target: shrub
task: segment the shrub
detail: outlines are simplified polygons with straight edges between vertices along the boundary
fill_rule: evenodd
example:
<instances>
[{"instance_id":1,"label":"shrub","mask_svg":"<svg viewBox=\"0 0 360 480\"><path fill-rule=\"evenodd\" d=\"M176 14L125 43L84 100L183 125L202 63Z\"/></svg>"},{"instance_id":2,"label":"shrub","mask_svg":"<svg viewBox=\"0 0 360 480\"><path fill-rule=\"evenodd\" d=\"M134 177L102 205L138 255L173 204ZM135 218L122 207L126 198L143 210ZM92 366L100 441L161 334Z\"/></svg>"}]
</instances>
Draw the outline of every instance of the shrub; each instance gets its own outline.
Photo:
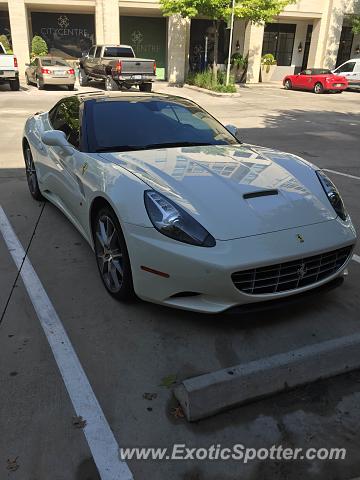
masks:
<instances>
[{"instance_id":1,"label":"shrub","mask_svg":"<svg viewBox=\"0 0 360 480\"><path fill-rule=\"evenodd\" d=\"M7 54L11 54L12 52L12 51L9 39L5 34L1 35L0 36L0 44L1 42Z\"/></svg>"},{"instance_id":2,"label":"shrub","mask_svg":"<svg viewBox=\"0 0 360 480\"><path fill-rule=\"evenodd\" d=\"M264 54L261 60L262 65L266 66L266 73L269 73L271 64L272 65L276 65L277 63L275 57L271 54Z\"/></svg>"},{"instance_id":3,"label":"shrub","mask_svg":"<svg viewBox=\"0 0 360 480\"><path fill-rule=\"evenodd\" d=\"M245 57L241 54L237 52L231 56L231 64L233 68L240 69L245 69L247 65L247 58Z\"/></svg>"},{"instance_id":4,"label":"shrub","mask_svg":"<svg viewBox=\"0 0 360 480\"><path fill-rule=\"evenodd\" d=\"M231 76L229 85L226 85L226 74L222 71L218 71L216 80L211 69L209 69L202 72L192 73L188 75L187 82L188 84L193 85L210 90L219 92L228 93L235 93L236 89L233 78Z\"/></svg>"},{"instance_id":5,"label":"shrub","mask_svg":"<svg viewBox=\"0 0 360 480\"><path fill-rule=\"evenodd\" d=\"M48 54L48 47L44 39L40 36L35 36L33 37L32 42L32 51L31 55L32 57L39 56L44 56Z\"/></svg>"}]
</instances>

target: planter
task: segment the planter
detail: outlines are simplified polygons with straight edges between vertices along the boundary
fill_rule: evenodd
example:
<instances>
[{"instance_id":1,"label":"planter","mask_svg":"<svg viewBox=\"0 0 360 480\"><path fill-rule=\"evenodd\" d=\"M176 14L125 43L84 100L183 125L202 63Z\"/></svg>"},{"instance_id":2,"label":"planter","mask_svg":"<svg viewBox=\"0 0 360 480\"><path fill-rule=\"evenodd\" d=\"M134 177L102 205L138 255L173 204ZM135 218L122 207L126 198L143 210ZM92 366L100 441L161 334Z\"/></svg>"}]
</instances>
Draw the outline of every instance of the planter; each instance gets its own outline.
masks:
<instances>
[{"instance_id":1,"label":"planter","mask_svg":"<svg viewBox=\"0 0 360 480\"><path fill-rule=\"evenodd\" d=\"M261 65L261 69L260 72L261 76L260 81L263 82L270 82L275 71L276 67L276 65Z\"/></svg>"}]
</instances>

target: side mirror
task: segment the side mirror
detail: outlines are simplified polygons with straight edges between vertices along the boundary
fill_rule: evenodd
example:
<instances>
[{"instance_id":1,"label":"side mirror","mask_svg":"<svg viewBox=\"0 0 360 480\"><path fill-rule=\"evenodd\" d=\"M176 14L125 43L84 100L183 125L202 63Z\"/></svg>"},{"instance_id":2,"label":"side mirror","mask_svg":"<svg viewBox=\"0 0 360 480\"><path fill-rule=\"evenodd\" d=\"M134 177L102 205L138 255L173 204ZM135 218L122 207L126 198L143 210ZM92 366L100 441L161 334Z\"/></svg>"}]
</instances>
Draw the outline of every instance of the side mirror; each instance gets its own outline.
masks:
<instances>
[{"instance_id":1,"label":"side mirror","mask_svg":"<svg viewBox=\"0 0 360 480\"><path fill-rule=\"evenodd\" d=\"M230 133L238 139L238 134L237 136L238 130L238 129L235 125L229 124L224 127L228 130L229 134Z\"/></svg>"},{"instance_id":2,"label":"side mirror","mask_svg":"<svg viewBox=\"0 0 360 480\"><path fill-rule=\"evenodd\" d=\"M42 142L46 145L50 146L59 147L63 149L67 154L71 155L73 152L73 147L70 146L67 140L66 136L64 132L59 130L50 130L44 132L41 137Z\"/></svg>"}]
</instances>

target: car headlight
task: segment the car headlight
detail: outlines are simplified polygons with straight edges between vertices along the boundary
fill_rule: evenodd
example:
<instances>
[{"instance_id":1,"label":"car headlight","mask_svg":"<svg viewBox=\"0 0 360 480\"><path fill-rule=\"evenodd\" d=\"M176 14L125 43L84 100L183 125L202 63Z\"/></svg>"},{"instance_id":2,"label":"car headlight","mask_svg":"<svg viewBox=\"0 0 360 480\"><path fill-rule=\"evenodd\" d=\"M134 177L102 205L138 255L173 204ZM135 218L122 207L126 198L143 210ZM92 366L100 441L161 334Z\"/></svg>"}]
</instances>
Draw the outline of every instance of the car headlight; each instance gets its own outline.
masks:
<instances>
[{"instance_id":1,"label":"car headlight","mask_svg":"<svg viewBox=\"0 0 360 480\"><path fill-rule=\"evenodd\" d=\"M315 171L325 192L330 202L338 216L343 220L346 220L347 214L343 201L336 187L323 171Z\"/></svg>"},{"instance_id":2,"label":"car headlight","mask_svg":"<svg viewBox=\"0 0 360 480\"><path fill-rule=\"evenodd\" d=\"M155 228L164 235L181 242L193 245L205 247L212 247L216 245L215 239L203 226L184 210L166 197L157 192L152 190L147 190L144 195L145 206L150 219Z\"/></svg>"}]
</instances>

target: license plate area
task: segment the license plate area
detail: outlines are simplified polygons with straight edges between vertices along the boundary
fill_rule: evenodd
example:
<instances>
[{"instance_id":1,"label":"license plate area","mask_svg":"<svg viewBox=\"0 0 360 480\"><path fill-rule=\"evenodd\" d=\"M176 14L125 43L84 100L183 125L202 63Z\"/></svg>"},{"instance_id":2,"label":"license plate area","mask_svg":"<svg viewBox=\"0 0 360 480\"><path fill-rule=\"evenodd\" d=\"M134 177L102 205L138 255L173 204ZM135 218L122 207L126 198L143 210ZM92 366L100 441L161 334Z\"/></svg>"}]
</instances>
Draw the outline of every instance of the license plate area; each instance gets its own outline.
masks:
<instances>
[{"instance_id":1,"label":"license plate area","mask_svg":"<svg viewBox=\"0 0 360 480\"><path fill-rule=\"evenodd\" d=\"M137 80L141 80L142 79L142 75L133 75L133 79Z\"/></svg>"}]
</instances>

